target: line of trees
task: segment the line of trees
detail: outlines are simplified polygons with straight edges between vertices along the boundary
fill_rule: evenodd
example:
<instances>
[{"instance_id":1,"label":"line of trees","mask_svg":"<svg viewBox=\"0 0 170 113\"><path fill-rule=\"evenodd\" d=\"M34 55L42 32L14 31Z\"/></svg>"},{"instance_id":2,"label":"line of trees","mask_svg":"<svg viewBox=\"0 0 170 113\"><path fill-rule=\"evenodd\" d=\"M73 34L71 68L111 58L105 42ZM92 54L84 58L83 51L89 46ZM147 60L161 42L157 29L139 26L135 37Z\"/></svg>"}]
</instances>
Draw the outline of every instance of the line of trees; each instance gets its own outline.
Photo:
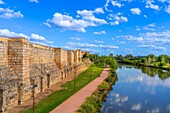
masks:
<instances>
[{"instance_id":1,"label":"line of trees","mask_svg":"<svg viewBox=\"0 0 170 113\"><path fill-rule=\"evenodd\" d=\"M115 70L118 68L118 64L116 60L113 55L113 54L108 55L110 56L106 56L104 55L100 56L97 54L91 54L88 56L91 61L95 63L93 64L95 64L100 67L111 66L109 67Z\"/></svg>"},{"instance_id":2,"label":"line of trees","mask_svg":"<svg viewBox=\"0 0 170 113\"><path fill-rule=\"evenodd\" d=\"M117 55L115 56L116 60L120 61L120 62L129 64L138 65L153 67L158 68L166 69L170 70L170 56L166 55L163 55L165 54L158 56L153 55L155 54L151 54L147 56L133 56L130 54L127 55L123 57L122 55Z\"/></svg>"}]
</instances>

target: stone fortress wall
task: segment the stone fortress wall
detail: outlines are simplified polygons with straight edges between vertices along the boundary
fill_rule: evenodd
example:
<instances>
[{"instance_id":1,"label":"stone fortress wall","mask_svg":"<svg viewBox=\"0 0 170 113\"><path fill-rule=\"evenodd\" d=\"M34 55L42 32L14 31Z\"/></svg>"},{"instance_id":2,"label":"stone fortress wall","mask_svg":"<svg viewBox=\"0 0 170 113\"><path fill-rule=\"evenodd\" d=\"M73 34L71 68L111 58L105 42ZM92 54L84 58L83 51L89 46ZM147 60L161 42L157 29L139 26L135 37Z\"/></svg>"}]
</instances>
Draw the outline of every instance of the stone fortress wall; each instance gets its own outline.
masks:
<instances>
[{"instance_id":1,"label":"stone fortress wall","mask_svg":"<svg viewBox=\"0 0 170 113\"><path fill-rule=\"evenodd\" d=\"M35 84L39 85L34 89L35 94L44 91L44 89L48 88L59 80L64 79L73 74L74 74L75 70L80 68L80 67L84 65L81 59L84 53L80 50L74 50L76 51L68 50L62 50L62 48L53 48L36 44L31 43L26 39L22 37L20 38L10 38L0 37L0 111L3 112L8 110L19 104L22 104L23 101L31 97L32 93L30 87Z\"/></svg>"}]
</instances>

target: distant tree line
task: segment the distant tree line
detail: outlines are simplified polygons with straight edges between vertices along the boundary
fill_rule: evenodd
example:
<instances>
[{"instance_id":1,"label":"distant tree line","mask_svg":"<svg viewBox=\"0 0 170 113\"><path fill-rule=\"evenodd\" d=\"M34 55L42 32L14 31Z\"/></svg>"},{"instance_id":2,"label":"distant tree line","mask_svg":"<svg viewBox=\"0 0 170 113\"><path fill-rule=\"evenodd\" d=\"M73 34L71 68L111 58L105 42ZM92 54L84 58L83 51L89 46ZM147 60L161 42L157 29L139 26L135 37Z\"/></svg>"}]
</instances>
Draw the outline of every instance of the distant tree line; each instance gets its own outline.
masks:
<instances>
[{"instance_id":1,"label":"distant tree line","mask_svg":"<svg viewBox=\"0 0 170 113\"><path fill-rule=\"evenodd\" d=\"M108 56L103 55L101 56L97 54L93 54L87 55L89 54L84 54L83 56L83 60L85 58L89 58L93 63L94 61L94 64L100 67L104 67L109 65L110 67L110 68L114 69L114 70L118 68L118 64L116 60L113 55L114 54L111 54Z\"/></svg>"},{"instance_id":2,"label":"distant tree line","mask_svg":"<svg viewBox=\"0 0 170 113\"><path fill-rule=\"evenodd\" d=\"M120 62L128 64L138 65L141 66L145 66L158 68L170 70L170 56L166 55L162 54L164 55L155 56L154 54L151 54L147 56L134 56L130 54L127 55L123 57L122 55L116 55L115 58L117 60Z\"/></svg>"}]
</instances>

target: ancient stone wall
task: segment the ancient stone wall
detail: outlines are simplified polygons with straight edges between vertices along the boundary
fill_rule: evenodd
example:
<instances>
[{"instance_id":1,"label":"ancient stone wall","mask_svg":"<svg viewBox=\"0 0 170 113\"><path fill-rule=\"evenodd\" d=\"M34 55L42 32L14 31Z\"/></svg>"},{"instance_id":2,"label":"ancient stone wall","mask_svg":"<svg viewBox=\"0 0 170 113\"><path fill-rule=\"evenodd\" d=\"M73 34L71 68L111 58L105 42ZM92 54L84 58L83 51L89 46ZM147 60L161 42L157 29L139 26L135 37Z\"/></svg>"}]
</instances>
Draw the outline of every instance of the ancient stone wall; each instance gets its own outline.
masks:
<instances>
[{"instance_id":1,"label":"ancient stone wall","mask_svg":"<svg viewBox=\"0 0 170 113\"><path fill-rule=\"evenodd\" d=\"M8 39L1 37L0 38L0 57L1 61L0 59L0 65L8 65Z\"/></svg>"},{"instance_id":2,"label":"ancient stone wall","mask_svg":"<svg viewBox=\"0 0 170 113\"><path fill-rule=\"evenodd\" d=\"M70 50L68 50L67 53L67 60L69 67L72 67L74 64L74 51Z\"/></svg>"},{"instance_id":3,"label":"ancient stone wall","mask_svg":"<svg viewBox=\"0 0 170 113\"><path fill-rule=\"evenodd\" d=\"M79 62L78 61L78 50L75 50L74 53L74 62L76 66Z\"/></svg>"},{"instance_id":4,"label":"ancient stone wall","mask_svg":"<svg viewBox=\"0 0 170 113\"><path fill-rule=\"evenodd\" d=\"M48 47L35 44L31 44L29 45L30 49L30 53L29 56L30 64L43 63L54 62L54 54L55 56L54 52L54 48L50 48Z\"/></svg>"},{"instance_id":5,"label":"ancient stone wall","mask_svg":"<svg viewBox=\"0 0 170 113\"><path fill-rule=\"evenodd\" d=\"M49 88L52 84L56 83L59 79L63 79L71 75L75 69L80 66L82 54L81 50L69 51L62 50L61 48L53 48L36 44L29 43L27 39L20 37L22 38L8 38L0 37L0 111L4 112L10 109L19 104L22 104L23 101L31 97L33 88L32 90L31 86L38 85L35 89L35 94L44 91L44 89Z\"/></svg>"}]
</instances>

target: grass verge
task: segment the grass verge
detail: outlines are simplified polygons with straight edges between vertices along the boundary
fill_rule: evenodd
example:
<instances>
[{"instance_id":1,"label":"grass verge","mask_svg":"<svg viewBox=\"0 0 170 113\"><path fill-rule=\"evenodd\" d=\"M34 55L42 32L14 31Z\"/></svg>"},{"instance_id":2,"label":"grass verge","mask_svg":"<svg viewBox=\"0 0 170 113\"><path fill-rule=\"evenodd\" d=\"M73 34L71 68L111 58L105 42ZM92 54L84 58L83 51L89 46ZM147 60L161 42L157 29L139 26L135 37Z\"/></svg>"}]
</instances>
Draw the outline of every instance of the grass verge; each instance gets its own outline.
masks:
<instances>
[{"instance_id":1,"label":"grass verge","mask_svg":"<svg viewBox=\"0 0 170 113\"><path fill-rule=\"evenodd\" d=\"M48 113L53 110L53 109L59 105L71 96L85 86L99 76L103 70L103 68L100 68L96 66L93 63L87 70L83 72L74 80L70 81L63 85L62 84L62 89L60 90L58 90L53 93L42 100L35 106L35 111L33 112L38 113ZM32 109L32 108L25 111L22 112L24 113L32 113ZM74 87L75 85L75 89L74 91Z\"/></svg>"},{"instance_id":2,"label":"grass verge","mask_svg":"<svg viewBox=\"0 0 170 113\"><path fill-rule=\"evenodd\" d=\"M107 96L107 95L112 88L112 85L115 84L118 79L117 76L116 72L112 70L107 78L99 85L97 90L89 97L88 98L87 100L80 108L76 113L100 113L100 108L102 107L102 103L105 99Z\"/></svg>"}]
</instances>

